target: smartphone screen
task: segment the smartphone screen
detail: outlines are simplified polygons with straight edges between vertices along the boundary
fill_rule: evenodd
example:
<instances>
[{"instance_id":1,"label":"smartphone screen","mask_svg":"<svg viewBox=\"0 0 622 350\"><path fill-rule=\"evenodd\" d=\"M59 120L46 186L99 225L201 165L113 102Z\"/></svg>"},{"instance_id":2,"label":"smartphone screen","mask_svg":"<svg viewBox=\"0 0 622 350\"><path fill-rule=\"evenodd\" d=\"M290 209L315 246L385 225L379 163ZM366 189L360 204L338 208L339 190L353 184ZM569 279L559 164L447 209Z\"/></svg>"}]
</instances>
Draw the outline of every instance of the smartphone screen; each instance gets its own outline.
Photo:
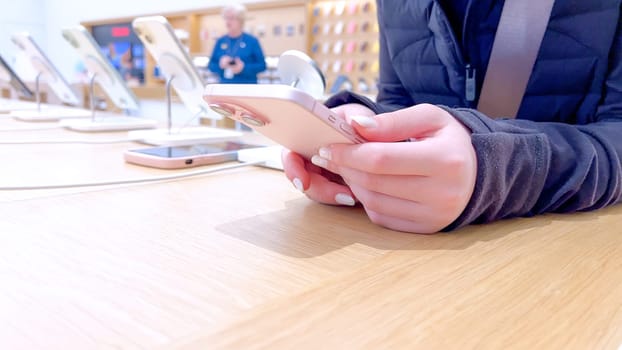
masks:
<instances>
[{"instance_id":1,"label":"smartphone screen","mask_svg":"<svg viewBox=\"0 0 622 350\"><path fill-rule=\"evenodd\" d=\"M205 144L185 146L180 146L160 147L132 150L132 152L140 153L163 158L179 158L203 155L229 153L235 152L242 149L255 148L262 147L255 145L244 144L233 142L223 142L221 143Z\"/></svg>"}]
</instances>

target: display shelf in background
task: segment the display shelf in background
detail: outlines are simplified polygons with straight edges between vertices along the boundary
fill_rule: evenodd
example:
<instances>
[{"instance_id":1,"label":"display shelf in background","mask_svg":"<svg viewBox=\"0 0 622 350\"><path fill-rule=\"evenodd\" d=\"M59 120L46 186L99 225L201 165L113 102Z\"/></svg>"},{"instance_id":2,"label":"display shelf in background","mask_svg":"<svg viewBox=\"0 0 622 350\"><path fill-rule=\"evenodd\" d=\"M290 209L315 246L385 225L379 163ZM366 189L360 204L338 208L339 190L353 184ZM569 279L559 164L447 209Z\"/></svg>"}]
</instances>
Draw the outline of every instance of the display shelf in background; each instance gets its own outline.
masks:
<instances>
[{"instance_id":1,"label":"display shelf in background","mask_svg":"<svg viewBox=\"0 0 622 350\"><path fill-rule=\"evenodd\" d=\"M308 44L308 0L289 0L255 3L246 5L248 10L245 30L258 37L266 56L277 56L289 49L307 50ZM182 12L158 14L165 16L174 29L187 33L187 37L183 38L182 43L187 47L191 57L208 57L211 53L216 40L225 33L225 23L221 16L221 8L209 8ZM139 90L143 87L151 87L163 85L163 81L154 74L155 62L148 52L145 56L145 75L144 84L134 90ZM85 22L81 24L90 29L94 26L129 23L137 16ZM146 16L155 14L143 14Z\"/></svg>"},{"instance_id":2,"label":"display shelf in background","mask_svg":"<svg viewBox=\"0 0 622 350\"><path fill-rule=\"evenodd\" d=\"M268 70L259 75L259 82L263 84L279 83L275 68L279 55L286 50L293 49L304 51L314 59L326 77L328 95L338 90L349 88L356 92L371 96L375 95L378 76L378 30L375 0L289 0L247 4L248 11L245 31L258 37L268 61ZM207 60L218 37L225 33L225 26L221 14L221 8L210 8L160 14L166 17L174 29L184 34L181 39L206 83L216 82L217 78L206 69ZM145 51L144 58L144 84L131 87L139 98L165 99L164 81L155 74L156 68L155 60ZM128 17L86 22L81 23L91 30L94 26L129 23L136 17ZM349 81L351 85L334 83L341 81Z\"/></svg>"},{"instance_id":3,"label":"display shelf in background","mask_svg":"<svg viewBox=\"0 0 622 350\"><path fill-rule=\"evenodd\" d=\"M379 67L378 54L379 48L376 3L370 0L357 0L339 1L323 0L321 1L311 1L309 8L310 30L308 51L311 57L315 60L326 77L329 93L346 88L349 81L353 91L365 94L375 94Z\"/></svg>"}]
</instances>

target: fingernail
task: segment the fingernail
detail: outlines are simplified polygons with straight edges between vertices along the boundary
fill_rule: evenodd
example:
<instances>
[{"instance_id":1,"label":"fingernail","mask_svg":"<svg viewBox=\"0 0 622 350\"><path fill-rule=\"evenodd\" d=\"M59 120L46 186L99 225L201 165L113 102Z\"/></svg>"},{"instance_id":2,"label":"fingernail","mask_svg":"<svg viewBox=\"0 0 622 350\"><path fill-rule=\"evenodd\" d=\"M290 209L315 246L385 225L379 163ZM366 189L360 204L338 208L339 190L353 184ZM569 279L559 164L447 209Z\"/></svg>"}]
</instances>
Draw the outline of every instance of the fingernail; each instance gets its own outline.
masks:
<instances>
[{"instance_id":1,"label":"fingernail","mask_svg":"<svg viewBox=\"0 0 622 350\"><path fill-rule=\"evenodd\" d=\"M349 124L352 124L352 121L356 122L356 123L365 128L376 128L378 125L377 121L373 118L365 116L349 116L346 118Z\"/></svg>"},{"instance_id":2,"label":"fingernail","mask_svg":"<svg viewBox=\"0 0 622 350\"><path fill-rule=\"evenodd\" d=\"M315 165L322 168L327 168L328 166L328 160L317 155L315 155L311 158L311 162Z\"/></svg>"},{"instance_id":3,"label":"fingernail","mask_svg":"<svg viewBox=\"0 0 622 350\"><path fill-rule=\"evenodd\" d=\"M301 192L304 192L304 188L302 182L299 178L294 178L292 182L293 182L294 187Z\"/></svg>"},{"instance_id":4,"label":"fingernail","mask_svg":"<svg viewBox=\"0 0 622 350\"><path fill-rule=\"evenodd\" d=\"M353 206L355 205L355 201L352 196L345 194L340 193L335 196L335 200L338 204L348 206Z\"/></svg>"},{"instance_id":5,"label":"fingernail","mask_svg":"<svg viewBox=\"0 0 622 350\"><path fill-rule=\"evenodd\" d=\"M332 160L332 155L330 149L325 147L323 147L319 149L319 156L327 160Z\"/></svg>"}]
</instances>

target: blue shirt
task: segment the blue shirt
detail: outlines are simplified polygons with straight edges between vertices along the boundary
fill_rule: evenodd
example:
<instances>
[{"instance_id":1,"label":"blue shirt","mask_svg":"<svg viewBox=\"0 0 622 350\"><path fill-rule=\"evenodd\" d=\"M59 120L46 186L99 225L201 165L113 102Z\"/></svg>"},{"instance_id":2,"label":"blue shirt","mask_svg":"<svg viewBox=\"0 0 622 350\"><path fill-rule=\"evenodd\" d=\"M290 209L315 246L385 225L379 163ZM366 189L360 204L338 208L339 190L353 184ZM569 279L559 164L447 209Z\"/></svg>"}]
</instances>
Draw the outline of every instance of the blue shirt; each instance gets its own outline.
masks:
<instances>
[{"instance_id":1,"label":"blue shirt","mask_svg":"<svg viewBox=\"0 0 622 350\"><path fill-rule=\"evenodd\" d=\"M226 35L218 39L215 45L207 68L218 75L221 83L250 84L257 84L257 74L266 70L265 58L258 40L254 36L244 33L236 38ZM225 78L225 70L219 66L220 58L225 55L230 56L233 58L239 58L244 64L243 70L232 78Z\"/></svg>"}]
</instances>

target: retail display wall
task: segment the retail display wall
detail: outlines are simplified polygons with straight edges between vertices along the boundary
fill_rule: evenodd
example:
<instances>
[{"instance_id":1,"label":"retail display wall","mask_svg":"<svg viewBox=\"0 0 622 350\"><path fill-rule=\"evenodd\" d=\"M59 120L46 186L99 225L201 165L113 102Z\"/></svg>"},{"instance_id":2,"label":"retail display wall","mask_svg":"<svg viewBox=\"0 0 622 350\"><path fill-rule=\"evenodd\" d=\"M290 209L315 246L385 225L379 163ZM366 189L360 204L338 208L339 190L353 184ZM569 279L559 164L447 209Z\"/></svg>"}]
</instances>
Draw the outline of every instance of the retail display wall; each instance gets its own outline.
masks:
<instances>
[{"instance_id":1,"label":"retail display wall","mask_svg":"<svg viewBox=\"0 0 622 350\"><path fill-rule=\"evenodd\" d=\"M245 30L258 37L268 61L269 70L260 76L260 83L278 83L275 71L276 62L279 54L290 49L305 51L315 60L326 77L328 94L344 89L351 89L359 93L375 94L379 68L378 55L378 31L375 0L291 0L247 4L248 11ZM226 32L219 8L164 14L174 28L207 81L216 79L204 68L216 40ZM131 77L140 77L134 81L139 97L161 97L161 81L155 61L131 41L133 34L121 29L130 23L133 18L118 18L108 20L82 23L89 29L107 39L100 44L106 51L115 46L110 42L119 39L118 48L129 47L132 58L127 61L134 63ZM107 36L104 29L111 32ZM122 34L128 37L118 37Z\"/></svg>"},{"instance_id":2,"label":"retail display wall","mask_svg":"<svg viewBox=\"0 0 622 350\"><path fill-rule=\"evenodd\" d=\"M325 1L313 1L310 5L310 30L308 51L324 73L327 79L328 93L333 93L345 88L350 88L358 93L371 94L375 92L379 69L378 54L379 48L377 19L375 2L370 0Z\"/></svg>"}]
</instances>

